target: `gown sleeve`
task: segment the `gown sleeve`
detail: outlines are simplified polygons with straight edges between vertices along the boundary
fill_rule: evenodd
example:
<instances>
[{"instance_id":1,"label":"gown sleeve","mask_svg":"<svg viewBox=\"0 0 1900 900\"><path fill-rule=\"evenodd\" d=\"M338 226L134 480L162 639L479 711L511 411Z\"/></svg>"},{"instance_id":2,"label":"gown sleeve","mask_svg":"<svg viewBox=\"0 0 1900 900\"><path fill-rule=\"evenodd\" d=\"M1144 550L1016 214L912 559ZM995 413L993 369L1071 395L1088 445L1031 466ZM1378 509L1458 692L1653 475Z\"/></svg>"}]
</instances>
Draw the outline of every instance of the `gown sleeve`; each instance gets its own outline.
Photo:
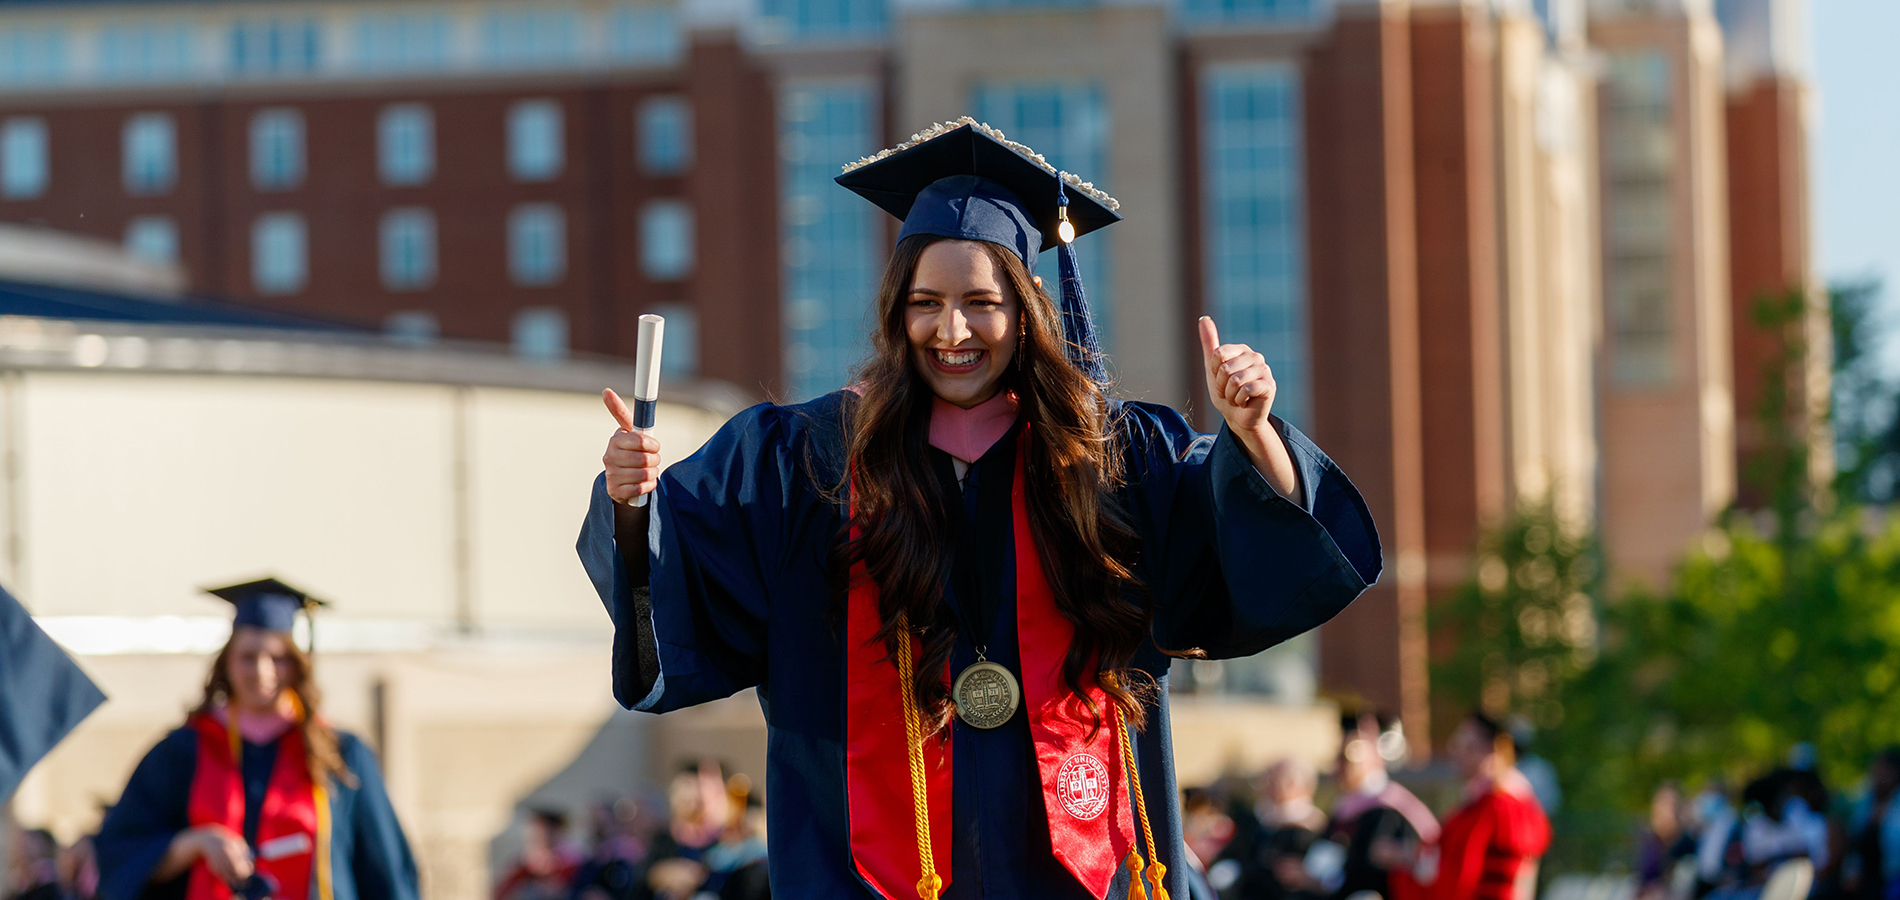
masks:
<instances>
[{"instance_id":1,"label":"gown sleeve","mask_svg":"<svg viewBox=\"0 0 1900 900\"><path fill-rule=\"evenodd\" d=\"M189 826L188 809L191 782L196 768L196 735L188 728L180 728L163 739L141 760L117 803L111 807L94 842L99 869L98 896L103 900L133 900L183 896L184 877L160 884L150 884L150 879L176 835Z\"/></svg>"},{"instance_id":2,"label":"gown sleeve","mask_svg":"<svg viewBox=\"0 0 1900 900\"><path fill-rule=\"evenodd\" d=\"M1199 649L1209 658L1233 658L1254 654L1316 627L1333 617L1378 578L1383 562L1375 526L1361 496L1337 465L1296 429L1275 417L1273 421L1299 472L1297 497L1282 497L1254 467L1237 437L1223 425L1218 435L1197 434L1179 413L1164 406L1131 402L1120 405L1121 430L1126 442L1129 513L1142 537L1144 578L1155 605L1154 640L1166 650Z\"/></svg>"},{"instance_id":3,"label":"gown sleeve","mask_svg":"<svg viewBox=\"0 0 1900 900\"><path fill-rule=\"evenodd\" d=\"M358 782L349 825L354 831L349 867L355 882L358 900L420 900L417 867L407 840L388 797L377 760L372 752L354 735L340 734L339 741L344 761Z\"/></svg>"},{"instance_id":4,"label":"gown sleeve","mask_svg":"<svg viewBox=\"0 0 1900 900\"><path fill-rule=\"evenodd\" d=\"M631 572L614 537L614 505L606 492L604 475L597 477L577 550L614 624L613 685L616 699L628 709L662 712L719 699L760 683L765 667L767 611L782 553L790 495L801 476L788 437L790 411L763 403L732 418L696 453L664 469L650 506L646 572Z\"/></svg>"}]
</instances>

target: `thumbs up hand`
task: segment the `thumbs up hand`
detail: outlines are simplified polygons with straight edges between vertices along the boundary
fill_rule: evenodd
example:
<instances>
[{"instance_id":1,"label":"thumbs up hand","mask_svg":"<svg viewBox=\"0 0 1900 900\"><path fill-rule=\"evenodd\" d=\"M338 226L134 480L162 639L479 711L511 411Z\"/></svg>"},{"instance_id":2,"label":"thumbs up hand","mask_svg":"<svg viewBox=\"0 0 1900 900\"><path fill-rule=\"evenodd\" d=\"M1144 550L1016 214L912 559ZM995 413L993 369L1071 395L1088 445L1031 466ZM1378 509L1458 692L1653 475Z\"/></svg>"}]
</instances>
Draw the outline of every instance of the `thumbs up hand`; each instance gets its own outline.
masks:
<instances>
[{"instance_id":1,"label":"thumbs up hand","mask_svg":"<svg viewBox=\"0 0 1900 900\"><path fill-rule=\"evenodd\" d=\"M1294 497L1298 488L1297 473L1286 447L1268 417L1277 394L1277 384L1263 355L1244 344L1220 344L1217 326L1211 318L1203 316L1198 323L1204 375L1212 404L1245 447L1256 468L1283 497Z\"/></svg>"},{"instance_id":2,"label":"thumbs up hand","mask_svg":"<svg viewBox=\"0 0 1900 900\"><path fill-rule=\"evenodd\" d=\"M1277 384L1262 355L1245 344L1220 344L1217 327L1210 316L1199 319L1199 333L1208 392L1215 406L1234 432L1251 432L1267 425L1269 413L1277 393Z\"/></svg>"},{"instance_id":3,"label":"thumbs up hand","mask_svg":"<svg viewBox=\"0 0 1900 900\"><path fill-rule=\"evenodd\" d=\"M656 436L635 431L633 413L615 392L609 389L603 392L602 399L608 410L621 428L610 437L603 459L608 495L618 503L629 504L637 497L655 490L660 467L660 442Z\"/></svg>"}]
</instances>

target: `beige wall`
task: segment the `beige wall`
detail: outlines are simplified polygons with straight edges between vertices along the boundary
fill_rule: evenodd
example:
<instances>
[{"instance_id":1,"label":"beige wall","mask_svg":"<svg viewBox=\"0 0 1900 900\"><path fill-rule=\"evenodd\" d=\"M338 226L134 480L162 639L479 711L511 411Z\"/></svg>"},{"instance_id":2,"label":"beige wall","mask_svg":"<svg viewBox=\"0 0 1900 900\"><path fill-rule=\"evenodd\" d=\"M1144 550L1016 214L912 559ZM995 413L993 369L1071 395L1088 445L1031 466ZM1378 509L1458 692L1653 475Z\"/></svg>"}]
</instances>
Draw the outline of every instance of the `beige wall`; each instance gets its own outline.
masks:
<instances>
[{"instance_id":1,"label":"beige wall","mask_svg":"<svg viewBox=\"0 0 1900 900\"><path fill-rule=\"evenodd\" d=\"M1110 347L1122 396L1179 405L1190 397L1181 355L1187 338L1180 274L1175 47L1164 8L1148 7L1094 7L1083 10L911 14L896 23L898 72L894 134L909 135L933 123L969 114L973 89L985 80L1090 81L1101 85L1107 103L1112 137L1107 153L1109 173L1076 173L1085 180L1103 182L1120 202L1124 220L1107 231L1112 258L1114 346Z\"/></svg>"},{"instance_id":2,"label":"beige wall","mask_svg":"<svg viewBox=\"0 0 1900 900\"><path fill-rule=\"evenodd\" d=\"M1541 23L1529 15L1506 14L1498 21L1502 270L1506 321L1509 486L1512 504L1551 499L1563 516L1580 525L1591 522L1595 513L1597 453L1594 370L1600 338L1598 314L1599 291L1594 174L1594 102L1585 60L1566 51L1549 52Z\"/></svg>"},{"instance_id":3,"label":"beige wall","mask_svg":"<svg viewBox=\"0 0 1900 900\"><path fill-rule=\"evenodd\" d=\"M19 822L52 827L68 840L96 826L98 803L114 801L138 759L198 701L210 655L228 634L228 609L196 588L270 572L332 601L318 626L318 669L326 716L380 747L392 798L417 852L431 900L474 900L488 896L491 850L525 800L580 808L604 793L631 794L672 761L651 749L685 741L655 733L692 730L702 714L656 719L620 711L610 695L610 623L575 556L574 543L611 422L593 393L410 382L68 369L0 372L0 446L16 460L15 476L0 482L0 518L10 539L0 577L78 659L111 699L32 772L13 803ZM725 420L723 412L664 402L657 419L668 459L689 454ZM762 751L735 754L762 784Z\"/></svg>"}]
</instances>

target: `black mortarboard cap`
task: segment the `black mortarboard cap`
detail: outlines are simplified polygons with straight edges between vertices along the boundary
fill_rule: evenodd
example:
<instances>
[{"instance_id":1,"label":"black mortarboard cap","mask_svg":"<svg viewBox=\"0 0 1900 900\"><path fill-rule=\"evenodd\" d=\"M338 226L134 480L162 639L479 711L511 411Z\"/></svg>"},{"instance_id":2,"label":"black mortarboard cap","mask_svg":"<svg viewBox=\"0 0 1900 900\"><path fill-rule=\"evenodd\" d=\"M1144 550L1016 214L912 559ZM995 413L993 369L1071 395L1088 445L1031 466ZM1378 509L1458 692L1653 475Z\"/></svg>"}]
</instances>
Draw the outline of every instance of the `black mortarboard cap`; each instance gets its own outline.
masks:
<instances>
[{"instance_id":1,"label":"black mortarboard cap","mask_svg":"<svg viewBox=\"0 0 1900 900\"><path fill-rule=\"evenodd\" d=\"M921 233L995 242L1013 250L1033 270L1038 252L1057 246L1063 205L1076 237L1121 220L1116 201L1074 175L1062 176L1032 149L1007 139L996 130L966 117L919 133L904 144L848 166L836 181L905 222L899 238Z\"/></svg>"},{"instance_id":2,"label":"black mortarboard cap","mask_svg":"<svg viewBox=\"0 0 1900 900\"><path fill-rule=\"evenodd\" d=\"M9 593L0 587L0 804L4 804L30 769L106 698L71 658L33 620L28 611Z\"/></svg>"},{"instance_id":3,"label":"black mortarboard cap","mask_svg":"<svg viewBox=\"0 0 1900 900\"><path fill-rule=\"evenodd\" d=\"M1107 384L1096 332L1080 278L1072 244L1075 237L1120 221L1117 201L1073 174L1059 172L1030 147L1008 140L1000 131L966 117L922 131L901 145L848 165L835 181L904 221L898 240L918 233L992 242L1010 249L1032 270L1041 251L1059 247L1059 290L1064 333L1070 359L1099 385ZM1065 221L1072 230L1062 234Z\"/></svg>"},{"instance_id":4,"label":"black mortarboard cap","mask_svg":"<svg viewBox=\"0 0 1900 900\"><path fill-rule=\"evenodd\" d=\"M273 577L220 588L206 588L206 592L229 602L235 607L234 626L249 626L271 631L288 632L293 629L296 613L307 607L319 607L328 604Z\"/></svg>"}]
</instances>

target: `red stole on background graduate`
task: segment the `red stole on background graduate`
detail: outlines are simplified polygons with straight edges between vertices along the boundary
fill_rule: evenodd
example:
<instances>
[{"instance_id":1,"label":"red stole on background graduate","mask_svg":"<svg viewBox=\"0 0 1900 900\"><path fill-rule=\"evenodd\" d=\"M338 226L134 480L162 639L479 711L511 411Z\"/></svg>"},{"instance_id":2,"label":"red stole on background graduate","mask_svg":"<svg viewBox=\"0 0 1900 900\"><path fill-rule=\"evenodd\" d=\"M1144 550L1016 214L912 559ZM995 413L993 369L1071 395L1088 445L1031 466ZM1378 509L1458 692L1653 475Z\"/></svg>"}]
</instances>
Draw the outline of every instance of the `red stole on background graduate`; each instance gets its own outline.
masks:
<instances>
[{"instance_id":1,"label":"red stole on background graduate","mask_svg":"<svg viewBox=\"0 0 1900 900\"><path fill-rule=\"evenodd\" d=\"M1096 898L1104 898L1117 869L1136 844L1121 723L1112 700L1091 678L1085 688L1100 715L1100 724L1063 682L1061 670L1073 635L1073 625L1058 611L1033 538L1026 505L1024 455L1019 444L1011 493L1016 569L1016 610L1024 708L1035 747L1053 854ZM851 849L859 875L888 900L904 900L924 894L918 884L926 878L922 852L926 843L936 876L947 885L951 866L952 744L949 733L922 736L922 752L913 764L910 735L917 723L906 723L906 693L897 662L874 637L880 626L877 588L860 561L852 567L847 616L846 766ZM919 641L909 636L909 659L920 651Z\"/></svg>"},{"instance_id":2,"label":"red stole on background graduate","mask_svg":"<svg viewBox=\"0 0 1900 900\"><path fill-rule=\"evenodd\" d=\"M283 733L267 790L257 815L258 829L254 850L256 870L278 885L272 896L286 900L304 900L312 896L310 888L318 870L318 852L327 852L327 809L320 808L322 794L310 777L301 730L294 727ZM241 746L235 729L211 715L194 714L189 721L198 734L197 761L189 798L188 819L192 826L220 824L239 836L245 833L246 800L242 774ZM234 892L202 862L192 865L186 900L229 900Z\"/></svg>"}]
</instances>

